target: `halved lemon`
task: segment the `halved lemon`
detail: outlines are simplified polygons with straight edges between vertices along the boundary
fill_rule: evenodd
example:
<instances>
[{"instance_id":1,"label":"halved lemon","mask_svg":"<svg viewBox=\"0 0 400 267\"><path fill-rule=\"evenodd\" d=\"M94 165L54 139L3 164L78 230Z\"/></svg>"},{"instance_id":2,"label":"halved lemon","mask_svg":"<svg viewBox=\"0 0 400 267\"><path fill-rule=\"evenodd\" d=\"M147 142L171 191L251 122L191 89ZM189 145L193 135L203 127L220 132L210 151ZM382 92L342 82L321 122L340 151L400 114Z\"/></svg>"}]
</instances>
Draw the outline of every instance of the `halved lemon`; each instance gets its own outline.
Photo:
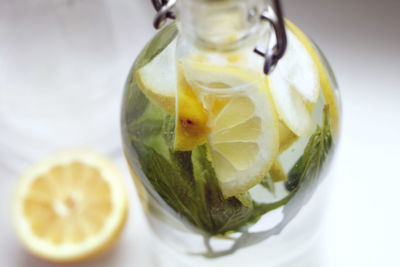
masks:
<instances>
[{"instance_id":1,"label":"halved lemon","mask_svg":"<svg viewBox=\"0 0 400 267\"><path fill-rule=\"evenodd\" d=\"M103 251L112 245L123 228L127 213L127 199L120 172L107 158L86 150L76 150L60 153L31 166L22 176L17 188L13 203L13 220L16 231L24 246L31 252L39 257L58 262L69 262L87 258Z\"/></svg>"},{"instance_id":2,"label":"halved lemon","mask_svg":"<svg viewBox=\"0 0 400 267\"><path fill-rule=\"evenodd\" d=\"M278 122L263 77L236 67L211 65L210 64L190 62L185 64L183 68L184 72L180 72L177 76L184 76L203 108L203 112L208 114L207 124L210 132L207 136L208 143L210 147L212 161L222 191L225 197L236 195L245 192L260 182L269 170L278 156L279 142ZM178 98L178 119L181 113L186 113L186 109L181 111ZM178 86L178 96L182 86Z\"/></svg>"}]
</instances>

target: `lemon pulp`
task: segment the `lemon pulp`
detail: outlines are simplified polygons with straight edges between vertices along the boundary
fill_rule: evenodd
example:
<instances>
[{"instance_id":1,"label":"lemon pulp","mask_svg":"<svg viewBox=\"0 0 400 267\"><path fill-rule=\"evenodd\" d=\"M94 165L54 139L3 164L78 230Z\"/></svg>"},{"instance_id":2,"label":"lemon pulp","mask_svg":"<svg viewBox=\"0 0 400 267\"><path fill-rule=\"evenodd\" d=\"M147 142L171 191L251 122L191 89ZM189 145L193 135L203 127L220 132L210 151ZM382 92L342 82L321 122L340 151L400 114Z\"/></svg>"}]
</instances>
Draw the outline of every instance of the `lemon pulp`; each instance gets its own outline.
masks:
<instances>
[{"instance_id":1,"label":"lemon pulp","mask_svg":"<svg viewBox=\"0 0 400 267\"><path fill-rule=\"evenodd\" d=\"M25 246L34 254L47 259L62 262L67 262L86 258L105 250L115 241L123 226L126 218L127 208L126 194L121 181L121 175L114 165L105 158L92 152L81 150L60 153L36 164L24 173L18 186L16 194L13 202L14 222L18 235Z\"/></svg>"}]
</instances>

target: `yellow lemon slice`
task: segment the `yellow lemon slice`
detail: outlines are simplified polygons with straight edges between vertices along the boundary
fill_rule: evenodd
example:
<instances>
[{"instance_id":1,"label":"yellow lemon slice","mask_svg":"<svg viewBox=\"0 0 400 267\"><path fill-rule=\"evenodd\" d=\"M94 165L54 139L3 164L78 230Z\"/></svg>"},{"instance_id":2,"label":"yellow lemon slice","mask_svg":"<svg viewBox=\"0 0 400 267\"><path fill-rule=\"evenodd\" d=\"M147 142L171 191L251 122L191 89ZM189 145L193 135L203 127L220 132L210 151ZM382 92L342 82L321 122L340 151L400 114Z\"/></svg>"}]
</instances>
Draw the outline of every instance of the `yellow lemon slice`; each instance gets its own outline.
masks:
<instances>
[{"instance_id":1,"label":"yellow lemon slice","mask_svg":"<svg viewBox=\"0 0 400 267\"><path fill-rule=\"evenodd\" d=\"M35 255L50 260L58 262L69 262L87 258L105 250L112 245L123 228L127 213L127 200L120 173L112 163L104 157L85 150L76 150L58 154L35 164L24 173L18 185L13 203L13 221L18 235L24 246Z\"/></svg>"},{"instance_id":2,"label":"yellow lemon slice","mask_svg":"<svg viewBox=\"0 0 400 267\"><path fill-rule=\"evenodd\" d=\"M239 68L226 66L221 66L192 62L184 65L184 73L178 73L179 76L183 75L203 106L203 110L209 115L207 124L210 132L207 138L215 171L222 191L225 197L236 195L247 191L252 187L259 183L269 170L277 157L279 149L279 142L278 123L271 99L262 76L253 73L249 73ZM178 85L178 91L182 89Z\"/></svg>"},{"instance_id":3,"label":"yellow lemon slice","mask_svg":"<svg viewBox=\"0 0 400 267\"><path fill-rule=\"evenodd\" d=\"M140 89L146 94L148 98L166 111L171 114L175 114L175 103L176 93L177 75L175 54L176 48L176 41L172 41L165 49L147 64L136 72L136 76Z\"/></svg>"},{"instance_id":4,"label":"yellow lemon slice","mask_svg":"<svg viewBox=\"0 0 400 267\"><path fill-rule=\"evenodd\" d=\"M312 58L314 62L317 67L319 76L320 84L324 98L325 102L329 105L329 113L332 124L333 132L336 137L339 129L339 110L337 100L335 100L339 98L333 86L328 74L327 69L322 60L320 55L317 50L307 36L295 25L290 21L286 19L285 21L287 26L304 46L304 47Z\"/></svg>"},{"instance_id":5,"label":"yellow lemon slice","mask_svg":"<svg viewBox=\"0 0 400 267\"><path fill-rule=\"evenodd\" d=\"M207 112L200 101L196 93L192 89L182 74L183 70L183 66L178 65L179 72L181 75L178 74L178 80L177 105L175 134L174 149L180 151L189 151L193 149L197 146L206 142L206 137L210 131L207 125L209 118Z\"/></svg>"},{"instance_id":6,"label":"yellow lemon slice","mask_svg":"<svg viewBox=\"0 0 400 267\"><path fill-rule=\"evenodd\" d=\"M286 20L288 43L286 54L280 61L276 69L267 79L270 86L275 105L280 118L291 131L298 136L303 137L309 136L313 128L313 124L310 113L313 111L313 105L317 100L321 89L325 100L330 107L329 111L334 135L337 136L339 120L339 111L336 99L338 98L328 74L327 69L317 49L303 32L289 20Z\"/></svg>"},{"instance_id":7,"label":"yellow lemon slice","mask_svg":"<svg viewBox=\"0 0 400 267\"><path fill-rule=\"evenodd\" d=\"M266 78L271 90L271 94L274 100L275 106L280 118L289 129L298 136L302 137L306 137L310 135L313 129L313 123L310 112L307 107L309 103L315 103L318 99L320 88L320 83L317 65L308 51L299 39L291 31L287 31L288 44L286 52L284 56L279 62L275 70Z\"/></svg>"}]
</instances>

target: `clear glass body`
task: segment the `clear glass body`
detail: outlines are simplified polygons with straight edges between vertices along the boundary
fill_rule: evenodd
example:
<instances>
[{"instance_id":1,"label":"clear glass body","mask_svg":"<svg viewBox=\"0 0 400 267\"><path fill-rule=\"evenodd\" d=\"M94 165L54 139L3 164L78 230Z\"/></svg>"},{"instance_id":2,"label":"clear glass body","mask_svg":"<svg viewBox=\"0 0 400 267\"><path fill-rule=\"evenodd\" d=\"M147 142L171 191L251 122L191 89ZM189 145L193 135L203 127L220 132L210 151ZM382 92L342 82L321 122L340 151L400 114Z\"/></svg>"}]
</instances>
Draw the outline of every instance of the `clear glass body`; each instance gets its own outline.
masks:
<instances>
[{"instance_id":1,"label":"clear glass body","mask_svg":"<svg viewBox=\"0 0 400 267\"><path fill-rule=\"evenodd\" d=\"M278 158L287 179L279 181L271 181L267 174L263 180L243 194L227 197L223 196L219 187L205 178L206 182L197 180L199 170L206 172L213 168L201 162L211 158L201 154L202 144L188 151L178 151L174 149L174 132L179 118L174 111L168 112L150 95L139 81L137 72L161 53L166 47L177 39L179 35L175 24L171 24L160 32L146 47L137 59L131 71L126 84L121 117L122 133L124 150L147 217L154 232L166 245L166 253L176 259L183 266L217 266L223 263L232 266L285 266L306 249L314 238L323 212L327 187L327 183L322 181L334 151L339 128L339 100L336 82L327 62L318 48L311 44L325 72L321 77L321 84L329 85L329 89L323 89L318 98L309 110L314 126L311 134L301 137L297 136L279 152ZM204 48L202 42L197 47L193 39L183 37L178 40L176 54L177 62L191 51ZM250 47L253 43L240 41L240 47L249 58L253 57ZM247 65L257 71L262 71L262 59L260 64ZM214 96L217 92L210 90L205 97ZM281 133L281 145L285 138ZM311 266L309 262L304 262L305 266ZM287 31L292 32L292 28L288 26ZM297 266L303 266L296 260ZM156 72L153 79L157 79Z\"/></svg>"}]
</instances>

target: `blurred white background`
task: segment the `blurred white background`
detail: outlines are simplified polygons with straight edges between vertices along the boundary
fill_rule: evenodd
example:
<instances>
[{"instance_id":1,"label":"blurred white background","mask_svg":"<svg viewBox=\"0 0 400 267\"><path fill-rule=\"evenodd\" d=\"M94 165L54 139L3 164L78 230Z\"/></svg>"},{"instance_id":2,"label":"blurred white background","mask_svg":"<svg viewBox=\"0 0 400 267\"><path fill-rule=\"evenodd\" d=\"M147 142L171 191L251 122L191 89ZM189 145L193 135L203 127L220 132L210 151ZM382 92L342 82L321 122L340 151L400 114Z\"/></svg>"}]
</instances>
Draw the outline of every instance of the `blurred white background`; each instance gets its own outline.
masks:
<instances>
[{"instance_id":1,"label":"blurred white background","mask_svg":"<svg viewBox=\"0 0 400 267\"><path fill-rule=\"evenodd\" d=\"M397 255L400 237L400 215L399 202L400 175L397 166L400 159L400 142L398 136L400 129L400 107L397 103L400 99L399 79L400 45L400 0L283 0L285 14L315 40L325 53L337 76L343 99L343 122L342 137L334 169L329 178L334 180L333 192L324 230L324 264L320 267L374 267L378 266L393 267L400 266L400 260ZM122 237L116 248L98 260L72 266L113 266L117 267L134 266L158 266L153 257L152 240L137 201L133 186L120 151L119 142L119 104L125 77L136 55L155 32L152 28L153 11L149 0L81 0L100 6L113 32L113 39L116 45L114 51L122 57L115 68L116 73L112 80L113 91L108 116L115 116L115 125L106 125L111 131L104 137L115 146L111 151L107 148L98 148L106 153L111 153L116 161L125 172L126 183L129 187L131 197L130 216ZM18 97L10 99L13 93L3 85L9 77L4 77L4 68L10 67L0 63L0 246L0 256L4 266L50 267L55 265L35 259L25 252L16 239L10 224L10 199L19 173L27 162L14 153L21 147L13 146L9 138L14 138L3 107L25 108L18 101ZM14 19L22 27L25 16L11 17L7 7L11 2L23 12L26 3L43 2L47 0L23 1L0 0L0 62L10 62L10 35L9 20ZM23 144L30 151L36 144ZM73 4L79 0L59 0Z\"/></svg>"},{"instance_id":2,"label":"blurred white background","mask_svg":"<svg viewBox=\"0 0 400 267\"><path fill-rule=\"evenodd\" d=\"M285 0L286 15L293 20L313 38L325 52L337 76L343 99L343 125L342 138L333 177L335 184L325 232L327 237L327 266L357 267L378 266L392 267L400 265L398 254L400 235L400 199L398 191L400 187L400 175L397 168L400 160L400 142L398 137L400 129L400 89L399 85L400 37L400 0Z\"/></svg>"}]
</instances>

